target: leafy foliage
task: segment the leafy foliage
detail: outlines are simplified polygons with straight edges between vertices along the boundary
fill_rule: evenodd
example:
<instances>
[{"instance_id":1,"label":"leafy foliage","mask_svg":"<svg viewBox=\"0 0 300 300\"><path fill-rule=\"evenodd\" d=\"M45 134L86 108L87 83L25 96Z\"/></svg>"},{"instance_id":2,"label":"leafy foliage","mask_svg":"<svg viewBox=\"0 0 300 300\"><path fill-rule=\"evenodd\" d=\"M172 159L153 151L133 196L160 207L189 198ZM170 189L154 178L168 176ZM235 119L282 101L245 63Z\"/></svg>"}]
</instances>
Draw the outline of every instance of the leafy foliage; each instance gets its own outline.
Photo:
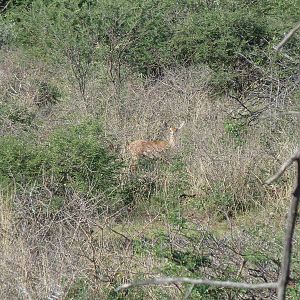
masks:
<instances>
[{"instance_id":1,"label":"leafy foliage","mask_svg":"<svg viewBox=\"0 0 300 300\"><path fill-rule=\"evenodd\" d=\"M34 126L35 113L34 112L29 110L25 105L17 105L14 103L3 103L1 107L0 108L0 114L1 118L0 125L6 118L12 124L16 125L20 125L24 127L24 129L27 129Z\"/></svg>"},{"instance_id":2,"label":"leafy foliage","mask_svg":"<svg viewBox=\"0 0 300 300\"><path fill-rule=\"evenodd\" d=\"M32 182L39 178L40 170L43 160L41 151L35 149L35 147L24 141L18 138L14 137L7 137L3 136L5 137L1 137L0 148L0 182L2 186L8 186L12 184L19 184L27 182Z\"/></svg>"},{"instance_id":3,"label":"leafy foliage","mask_svg":"<svg viewBox=\"0 0 300 300\"><path fill-rule=\"evenodd\" d=\"M110 192L116 185L118 172L121 166L117 159L113 154L108 152L101 138L101 127L96 123L89 123L76 126L67 130L59 130L50 138L46 147L49 153L47 169L58 177L61 183L68 186L69 185L79 190L84 191L90 190L91 191L101 191Z\"/></svg>"},{"instance_id":4,"label":"leafy foliage","mask_svg":"<svg viewBox=\"0 0 300 300\"><path fill-rule=\"evenodd\" d=\"M29 9L27 3L11 9L6 20L11 20L11 24L17 22L17 41L43 55L53 58L58 62L63 59L69 60L83 95L85 91L86 79L94 63L105 63L109 65L108 73L113 81L120 81L126 69L149 76L162 76L165 69L178 65L207 64L215 71L216 76L219 85L222 76L223 80L220 87L229 86L236 89L240 87L238 75L241 63L241 57L250 57L256 63L260 65L269 64L266 55L275 36L279 37L279 30L283 31L292 26L299 15L291 8L296 7L296 0L286 1L267 1L263 3L256 1L214 1L198 3L197 1L187 0L177 3L169 0L157 1L142 1L136 0L129 2L124 0L106 1L56 1L36 0L31 3ZM299 41L296 37L288 46L296 53L299 48ZM286 23L282 14L283 10L289 21ZM238 82L233 84L234 79Z\"/></svg>"},{"instance_id":5,"label":"leafy foliage","mask_svg":"<svg viewBox=\"0 0 300 300\"><path fill-rule=\"evenodd\" d=\"M51 182L49 189L55 188L56 193L61 193L67 188L72 188L79 192L87 192L91 195L99 193L108 194L115 193L118 180L118 176L122 164L118 161L116 156L108 151L104 140L101 136L102 133L101 126L95 122L89 122L69 128L57 130L47 141L40 145L33 144L28 141L10 137L1 137L0 150L1 157L0 166L0 176L2 185L11 184L27 184Z\"/></svg>"}]
</instances>

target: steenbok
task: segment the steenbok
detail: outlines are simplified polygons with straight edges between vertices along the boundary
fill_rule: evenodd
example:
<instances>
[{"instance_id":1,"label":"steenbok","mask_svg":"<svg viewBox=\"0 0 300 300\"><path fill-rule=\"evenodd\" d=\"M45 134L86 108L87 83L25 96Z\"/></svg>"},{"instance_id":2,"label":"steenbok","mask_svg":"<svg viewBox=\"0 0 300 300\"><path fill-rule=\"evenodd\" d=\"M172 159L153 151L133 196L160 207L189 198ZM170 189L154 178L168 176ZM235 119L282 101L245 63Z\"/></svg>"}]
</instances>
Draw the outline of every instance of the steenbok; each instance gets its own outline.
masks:
<instances>
[{"instance_id":1,"label":"steenbok","mask_svg":"<svg viewBox=\"0 0 300 300\"><path fill-rule=\"evenodd\" d=\"M185 122L182 122L180 126L176 128L177 127L173 127L169 128L170 133L169 138L168 140L156 140L152 141L146 140L137 140L130 143L127 147L131 157L133 165L136 165L137 162L140 157L147 157L152 158L159 157L162 153L171 148L173 148L176 146L176 142L175 138L177 131L183 127Z\"/></svg>"}]
</instances>

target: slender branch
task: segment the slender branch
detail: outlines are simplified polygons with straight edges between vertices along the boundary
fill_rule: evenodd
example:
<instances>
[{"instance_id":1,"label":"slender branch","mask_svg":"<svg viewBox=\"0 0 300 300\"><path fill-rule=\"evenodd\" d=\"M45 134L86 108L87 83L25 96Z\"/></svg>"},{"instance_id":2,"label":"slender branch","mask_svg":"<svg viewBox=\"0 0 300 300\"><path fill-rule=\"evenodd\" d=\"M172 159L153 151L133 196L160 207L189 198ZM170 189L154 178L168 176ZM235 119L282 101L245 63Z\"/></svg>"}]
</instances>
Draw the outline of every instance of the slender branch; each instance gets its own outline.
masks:
<instances>
[{"instance_id":1,"label":"slender branch","mask_svg":"<svg viewBox=\"0 0 300 300\"><path fill-rule=\"evenodd\" d=\"M124 284L118 287L115 291L118 291L129 288L138 286L155 285L161 285L175 283L189 283L193 285L207 285L219 287L230 288L254 289L275 289L278 287L278 283L275 282L258 284L250 284L237 282L225 281L217 281L205 279L195 279L183 277L174 278L172 277L164 277L160 278L155 278L143 281L139 281L131 283Z\"/></svg>"},{"instance_id":2,"label":"slender branch","mask_svg":"<svg viewBox=\"0 0 300 300\"><path fill-rule=\"evenodd\" d=\"M10 0L5 4L6 5L1 8L1 13L2 13L7 9L11 2L11 0Z\"/></svg>"},{"instance_id":3,"label":"slender branch","mask_svg":"<svg viewBox=\"0 0 300 300\"><path fill-rule=\"evenodd\" d=\"M297 178L296 185L295 189L293 193L288 216L286 228L286 233L284 239L284 246L282 262L281 267L281 273L278 282L278 300L285 300L286 288L289 281L290 272L290 268L292 253L292 246L293 238L296 222L298 211L300 192L300 157L298 157L297 162Z\"/></svg>"},{"instance_id":4,"label":"slender branch","mask_svg":"<svg viewBox=\"0 0 300 300\"><path fill-rule=\"evenodd\" d=\"M272 183L282 175L291 164L295 161L299 160L300 158L300 150L297 150L281 167L277 173L273 176L269 178L266 182L266 184L270 184Z\"/></svg>"},{"instance_id":5,"label":"slender branch","mask_svg":"<svg viewBox=\"0 0 300 300\"><path fill-rule=\"evenodd\" d=\"M190 296L193 290L194 286L194 284L191 284L187 289L185 295L184 294L183 300L187 300Z\"/></svg>"},{"instance_id":6,"label":"slender branch","mask_svg":"<svg viewBox=\"0 0 300 300\"><path fill-rule=\"evenodd\" d=\"M285 36L282 40L278 45L273 48L277 51L278 51L285 45L296 32L300 27L300 22L298 23L297 23L293 29L291 29L289 33L285 35Z\"/></svg>"},{"instance_id":7,"label":"slender branch","mask_svg":"<svg viewBox=\"0 0 300 300\"><path fill-rule=\"evenodd\" d=\"M228 96L236 101L246 110L252 115L254 113L240 100L239 99L239 98L232 95L230 95Z\"/></svg>"},{"instance_id":8,"label":"slender branch","mask_svg":"<svg viewBox=\"0 0 300 300\"><path fill-rule=\"evenodd\" d=\"M284 237L283 246L283 258L282 258L280 275L278 281L278 287L277 292L278 296L278 300L284 300L286 296L286 288L289 281L290 272L290 268L292 253L292 244L293 238L296 222L298 211L299 202L300 194L300 149L286 161L275 175L266 181L268 184L271 183L282 175L291 164L295 161L297 162L297 178L294 192L293 193L287 220L286 233Z\"/></svg>"}]
</instances>

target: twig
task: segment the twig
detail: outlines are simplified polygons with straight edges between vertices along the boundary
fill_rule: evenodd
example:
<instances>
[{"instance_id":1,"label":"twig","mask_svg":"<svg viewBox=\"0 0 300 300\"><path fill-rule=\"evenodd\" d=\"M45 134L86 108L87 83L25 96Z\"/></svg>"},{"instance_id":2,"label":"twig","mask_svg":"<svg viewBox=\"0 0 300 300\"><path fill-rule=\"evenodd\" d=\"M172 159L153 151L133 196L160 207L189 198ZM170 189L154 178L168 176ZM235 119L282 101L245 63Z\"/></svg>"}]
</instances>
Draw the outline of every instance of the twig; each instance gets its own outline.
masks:
<instances>
[{"instance_id":1,"label":"twig","mask_svg":"<svg viewBox=\"0 0 300 300\"><path fill-rule=\"evenodd\" d=\"M2 13L7 9L11 2L11 0L9 0L6 4L6 5L2 7L1 12Z\"/></svg>"},{"instance_id":2,"label":"twig","mask_svg":"<svg viewBox=\"0 0 300 300\"><path fill-rule=\"evenodd\" d=\"M291 164L295 161L300 160L300 150L297 150L281 167L277 173L266 181L266 184L270 184L272 183L282 175Z\"/></svg>"},{"instance_id":3,"label":"twig","mask_svg":"<svg viewBox=\"0 0 300 300\"><path fill-rule=\"evenodd\" d=\"M239 99L239 98L232 95L229 95L229 97L235 100L246 110L252 115L254 113L240 100Z\"/></svg>"},{"instance_id":4,"label":"twig","mask_svg":"<svg viewBox=\"0 0 300 300\"><path fill-rule=\"evenodd\" d=\"M187 300L190 296L194 287L194 284L191 284L187 289L185 294L183 298L183 300Z\"/></svg>"},{"instance_id":5,"label":"twig","mask_svg":"<svg viewBox=\"0 0 300 300\"><path fill-rule=\"evenodd\" d=\"M241 261L240 267L237 273L236 278L238 278L241 274L245 266L247 261L243 258L242 263Z\"/></svg>"},{"instance_id":6,"label":"twig","mask_svg":"<svg viewBox=\"0 0 300 300\"><path fill-rule=\"evenodd\" d=\"M257 284L250 284L237 282L225 281L217 281L205 279L195 279L183 277L176 278L170 277L164 277L160 278L155 278L143 281L139 281L131 283L124 284L118 287L116 290L117 291L137 286L156 285L161 285L175 283L189 283L195 285L209 285L218 287L231 288L254 289L276 289L278 285L276 282Z\"/></svg>"},{"instance_id":7,"label":"twig","mask_svg":"<svg viewBox=\"0 0 300 300\"><path fill-rule=\"evenodd\" d=\"M290 30L290 32L286 35L285 36L280 43L276 46L274 48L275 51L279 51L290 39L300 27L300 22L296 24L294 28Z\"/></svg>"}]
</instances>

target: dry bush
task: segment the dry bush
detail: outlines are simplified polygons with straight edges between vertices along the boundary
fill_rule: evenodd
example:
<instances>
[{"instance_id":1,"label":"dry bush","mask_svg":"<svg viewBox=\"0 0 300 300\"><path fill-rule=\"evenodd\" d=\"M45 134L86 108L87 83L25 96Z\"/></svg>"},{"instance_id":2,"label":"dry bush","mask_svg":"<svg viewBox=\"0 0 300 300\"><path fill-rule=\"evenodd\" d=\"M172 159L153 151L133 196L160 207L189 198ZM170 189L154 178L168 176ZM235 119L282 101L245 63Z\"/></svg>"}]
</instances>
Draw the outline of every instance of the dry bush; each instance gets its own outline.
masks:
<instances>
[{"instance_id":1,"label":"dry bush","mask_svg":"<svg viewBox=\"0 0 300 300\"><path fill-rule=\"evenodd\" d=\"M83 103L78 92L74 87L74 83L70 77L70 66L52 65L48 62L40 59L33 60L31 56L21 51L9 50L0 54L0 86L1 90L0 95L0 101L2 108L0 112L1 134L21 134L29 131L38 137L45 138L55 129L71 123L78 123L87 117L85 102Z\"/></svg>"},{"instance_id":2,"label":"dry bush","mask_svg":"<svg viewBox=\"0 0 300 300\"><path fill-rule=\"evenodd\" d=\"M219 98L213 95L208 84L210 75L209 70L203 67L188 69L184 68L168 71L164 78L146 84L129 78L125 85L122 93L117 100L113 95L113 89L108 86L101 90L101 96L96 100L104 106L95 107L95 111L102 115L107 133L113 135L120 150L125 148L126 143L138 139L162 139L167 138L168 133L165 122L170 126L179 125L181 120L185 120L186 124L179 136L179 142L176 152L183 155L191 187L187 193L200 196L204 193L219 198L218 194L225 194L228 199L227 209L230 214L256 206L264 205L267 196L272 195L272 202L276 202L273 197L279 199L286 198L287 190L283 185L281 194L274 194L269 187L264 187L263 182L272 171L274 160L278 162L289 154L297 146L298 131L293 135L294 129L297 125L297 116L292 117L276 113L282 106L275 108L270 104L260 119L240 115L241 104L228 97ZM266 99L253 101L258 105L266 107L273 95ZM286 100L280 99L283 104L291 103L289 95L285 93Z\"/></svg>"},{"instance_id":3,"label":"dry bush","mask_svg":"<svg viewBox=\"0 0 300 300\"><path fill-rule=\"evenodd\" d=\"M97 117L104 125L106 134L112 136L116 142L113 146L121 153L127 142L137 139L163 139L168 136L164 121L170 126L178 126L183 119L187 122L179 136L179 141L174 156L180 155L184 163L184 175L188 177L189 186L185 193L196 197L179 198L178 193L172 194L174 186L181 182L180 175L160 168L160 161L156 162L153 169L142 170L139 180L138 200L133 207L126 205L112 214L108 208L98 215L97 202L90 202L74 192L65 195L64 206L54 206L56 199L46 194L37 194L25 187L23 193L2 196L0 203L1 256L0 265L1 299L41 299L57 295L61 299L80 299L80 294L92 299L115 299L114 288L126 280L177 273L191 275L172 255L192 251L200 255L208 255L212 261L211 265L199 266L193 277L200 274L210 278L223 277L256 282L275 278L279 269L276 263L280 249L276 235L284 223L275 220L285 213L286 202L290 189L288 177L279 183L266 188L262 183L275 168L274 162L279 163L293 151L299 139L297 127L297 116L276 115L274 110L268 111L256 122L244 125L232 115L239 107L230 99L213 95L208 84L209 70L203 67L171 70L162 79L145 83L136 78L128 78L120 94L116 95L113 87L96 74L87 90L88 108L63 71L50 75L39 65L22 67L21 63L13 65L13 53L11 58L1 65L2 100L9 98L27 105L37 111L39 123L37 127L38 136L44 137L56 127L60 127L67 123L79 123L88 117ZM36 78L56 78L64 92L63 101L56 103L46 115L34 102L37 88L33 83ZM161 299L164 288L150 288L143 291L131 291L127 299ZM170 286L166 293L168 298L181 299L183 294L183 286ZM227 291L223 299L244 299L242 294L237 295ZM153 180L156 184L154 192L150 193L146 184ZM257 299L274 296L268 294L258 295L248 294ZM247 258L246 266L239 272L245 254ZM259 255L263 252L271 255L266 260ZM222 215L222 222L214 217L215 212ZM5 128L3 134L16 132ZM246 211L248 215L242 215L243 220L239 219L239 214ZM170 165L175 164L172 156L169 160ZM211 236L212 231L218 232L218 236ZM182 232L183 228L187 231L186 236Z\"/></svg>"},{"instance_id":4,"label":"dry bush","mask_svg":"<svg viewBox=\"0 0 300 300\"><path fill-rule=\"evenodd\" d=\"M38 95L38 84L41 82L47 82L53 75L50 69L50 66L43 62L38 60L34 61L28 59L24 53L17 51L9 51L5 52L5 59L0 61L1 79L0 85L1 89L1 98L5 101L10 101L32 108L36 105L35 100Z\"/></svg>"},{"instance_id":5,"label":"dry bush","mask_svg":"<svg viewBox=\"0 0 300 300\"><path fill-rule=\"evenodd\" d=\"M45 204L44 199L32 195L32 191L24 191L23 195L15 195L10 199L2 195L1 202L0 230L1 234L1 261L0 265L1 299L80 299L80 294L85 299L114 299L114 287L122 282L126 278L135 278L140 274L159 275L159 272L153 270L161 265L160 260L151 254L140 256L135 253L135 242L141 239L150 223L145 224L135 232L120 233L115 227L115 222L122 214L125 227L130 225L124 219L124 214L122 210L111 215L103 213L99 220L96 206L91 204L74 194L70 195L66 204L56 211Z\"/></svg>"}]
</instances>

